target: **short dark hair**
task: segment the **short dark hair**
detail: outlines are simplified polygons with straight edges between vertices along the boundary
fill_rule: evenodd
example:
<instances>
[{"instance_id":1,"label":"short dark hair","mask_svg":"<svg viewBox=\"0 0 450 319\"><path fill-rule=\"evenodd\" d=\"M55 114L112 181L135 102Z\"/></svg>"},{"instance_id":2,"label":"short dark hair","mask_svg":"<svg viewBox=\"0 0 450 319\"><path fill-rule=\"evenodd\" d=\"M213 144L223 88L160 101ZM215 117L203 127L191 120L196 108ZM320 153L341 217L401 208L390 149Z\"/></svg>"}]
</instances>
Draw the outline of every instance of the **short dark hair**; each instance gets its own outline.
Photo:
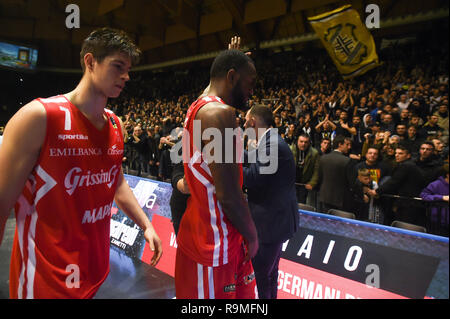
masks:
<instances>
[{"instance_id":1,"label":"short dark hair","mask_svg":"<svg viewBox=\"0 0 450 319\"><path fill-rule=\"evenodd\" d=\"M367 149L367 152L369 149L373 149L377 150L378 154L380 153L380 146L378 146L374 144L370 145L369 145Z\"/></svg>"},{"instance_id":2,"label":"short dark hair","mask_svg":"<svg viewBox=\"0 0 450 319\"><path fill-rule=\"evenodd\" d=\"M117 52L121 52L127 54L130 58L133 66L140 62L141 51L124 31L111 28L105 27L93 31L83 42L80 54L80 61L83 72L85 71L84 56L88 53L92 53L92 54L97 62L101 63L104 59L107 56Z\"/></svg>"},{"instance_id":3,"label":"short dark hair","mask_svg":"<svg viewBox=\"0 0 450 319\"><path fill-rule=\"evenodd\" d=\"M411 152L408 146L407 146L403 144L399 144L395 149L400 149L405 151L409 154L411 154Z\"/></svg>"},{"instance_id":4,"label":"short dark hair","mask_svg":"<svg viewBox=\"0 0 450 319\"><path fill-rule=\"evenodd\" d=\"M225 77L229 70L233 69L238 71L247 66L249 63L254 63L246 54L238 50L234 49L232 50L226 50L221 52L214 60L210 70L210 75L211 79Z\"/></svg>"},{"instance_id":5,"label":"short dark hair","mask_svg":"<svg viewBox=\"0 0 450 319\"><path fill-rule=\"evenodd\" d=\"M337 149L339 146L340 145L344 144L346 140L352 141L351 140L351 138L343 136L344 135L338 135L334 138L333 143L333 149Z\"/></svg>"},{"instance_id":6,"label":"short dark hair","mask_svg":"<svg viewBox=\"0 0 450 319\"><path fill-rule=\"evenodd\" d=\"M361 168L359 169L358 170L358 176L363 176L370 177L370 171L366 168Z\"/></svg>"},{"instance_id":7,"label":"short dark hair","mask_svg":"<svg viewBox=\"0 0 450 319\"><path fill-rule=\"evenodd\" d=\"M311 141L311 137L307 134L306 133L302 133L298 136L297 140L299 140L300 137L306 138L310 141Z\"/></svg>"},{"instance_id":8,"label":"short dark hair","mask_svg":"<svg viewBox=\"0 0 450 319\"><path fill-rule=\"evenodd\" d=\"M423 141L420 145L420 147L425 144L431 147L432 147L433 151L435 148L434 144L430 141Z\"/></svg>"},{"instance_id":9,"label":"short dark hair","mask_svg":"<svg viewBox=\"0 0 450 319\"><path fill-rule=\"evenodd\" d=\"M274 126L274 121L273 114L269 107L268 107L264 105L258 104L256 105L255 105L250 109L249 114L255 116L259 117L264 123L267 127Z\"/></svg>"}]
</instances>

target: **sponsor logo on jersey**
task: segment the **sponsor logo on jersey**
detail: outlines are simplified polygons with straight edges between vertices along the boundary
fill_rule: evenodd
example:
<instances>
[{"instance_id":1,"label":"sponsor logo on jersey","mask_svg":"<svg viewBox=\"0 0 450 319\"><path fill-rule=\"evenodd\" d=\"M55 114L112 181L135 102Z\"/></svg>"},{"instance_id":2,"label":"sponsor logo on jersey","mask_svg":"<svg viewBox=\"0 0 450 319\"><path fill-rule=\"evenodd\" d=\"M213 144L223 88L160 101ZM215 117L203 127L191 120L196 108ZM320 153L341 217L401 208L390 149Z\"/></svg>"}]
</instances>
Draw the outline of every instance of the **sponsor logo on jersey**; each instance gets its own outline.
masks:
<instances>
[{"instance_id":1,"label":"sponsor logo on jersey","mask_svg":"<svg viewBox=\"0 0 450 319\"><path fill-rule=\"evenodd\" d=\"M224 286L224 292L226 293L230 292L234 292L236 291L236 287L235 284L232 284Z\"/></svg>"},{"instance_id":2,"label":"sponsor logo on jersey","mask_svg":"<svg viewBox=\"0 0 450 319\"><path fill-rule=\"evenodd\" d=\"M107 154L110 155L122 155L124 151L122 150L124 149L118 149L118 147L115 143L111 148L108 149Z\"/></svg>"},{"instance_id":3,"label":"sponsor logo on jersey","mask_svg":"<svg viewBox=\"0 0 450 319\"><path fill-rule=\"evenodd\" d=\"M98 156L102 155L102 150L99 148L50 148L49 152L49 156L52 157L56 157L87 156Z\"/></svg>"},{"instance_id":4,"label":"sponsor logo on jersey","mask_svg":"<svg viewBox=\"0 0 450 319\"><path fill-rule=\"evenodd\" d=\"M81 134L59 134L58 137L59 140L87 140L89 139L88 136Z\"/></svg>"},{"instance_id":5,"label":"sponsor logo on jersey","mask_svg":"<svg viewBox=\"0 0 450 319\"><path fill-rule=\"evenodd\" d=\"M114 165L107 171L102 170L95 172L90 171L92 170L84 171L78 167L72 168L67 174L64 180L66 191L69 195L73 194L77 188L82 187L89 187L97 185L106 184L107 188L111 188L114 183L119 172L120 168Z\"/></svg>"},{"instance_id":6,"label":"sponsor logo on jersey","mask_svg":"<svg viewBox=\"0 0 450 319\"><path fill-rule=\"evenodd\" d=\"M100 220L102 220L106 217L111 215L111 210L113 203L108 204L91 210L86 210L83 217L82 222L82 224L89 223L94 223Z\"/></svg>"}]
</instances>

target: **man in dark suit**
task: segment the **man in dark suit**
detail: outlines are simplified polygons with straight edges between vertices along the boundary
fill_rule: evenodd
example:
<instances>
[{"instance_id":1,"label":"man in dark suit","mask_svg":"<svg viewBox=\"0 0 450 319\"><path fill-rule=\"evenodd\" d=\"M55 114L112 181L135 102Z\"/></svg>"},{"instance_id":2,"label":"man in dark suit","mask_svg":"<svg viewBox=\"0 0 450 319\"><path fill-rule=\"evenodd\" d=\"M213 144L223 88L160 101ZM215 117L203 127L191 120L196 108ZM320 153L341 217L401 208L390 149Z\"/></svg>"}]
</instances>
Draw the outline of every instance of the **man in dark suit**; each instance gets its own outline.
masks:
<instances>
[{"instance_id":1,"label":"man in dark suit","mask_svg":"<svg viewBox=\"0 0 450 319\"><path fill-rule=\"evenodd\" d=\"M351 148L351 138L338 135L333 141L333 146L334 150L328 154L321 156L319 164L319 183L320 187L319 196L319 201L321 204L321 211L327 213L329 209L348 210L352 172L351 159L347 156Z\"/></svg>"},{"instance_id":2,"label":"man in dark suit","mask_svg":"<svg viewBox=\"0 0 450 319\"><path fill-rule=\"evenodd\" d=\"M244 178L244 185L248 190L248 197L249 207L257 230L259 241L259 249L256 256L252 260L256 278L259 299L276 299L277 293L278 266L283 242L291 238L298 228L298 212L295 185L295 167L294 158L289 147L272 126L273 122L273 115L268 107L256 105L251 108L246 115L246 120L245 124L246 132L254 130L257 143L256 148L248 153L249 166L243 168Z\"/></svg>"}]
</instances>

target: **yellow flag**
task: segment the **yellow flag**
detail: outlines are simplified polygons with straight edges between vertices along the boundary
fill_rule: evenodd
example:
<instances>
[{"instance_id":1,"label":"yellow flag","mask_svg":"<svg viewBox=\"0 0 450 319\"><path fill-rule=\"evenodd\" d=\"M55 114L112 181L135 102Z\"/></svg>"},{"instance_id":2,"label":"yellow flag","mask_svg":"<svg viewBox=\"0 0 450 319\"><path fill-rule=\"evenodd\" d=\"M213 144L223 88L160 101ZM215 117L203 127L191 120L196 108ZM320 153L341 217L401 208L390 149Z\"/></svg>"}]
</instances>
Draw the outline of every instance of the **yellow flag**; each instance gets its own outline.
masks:
<instances>
[{"instance_id":1,"label":"yellow flag","mask_svg":"<svg viewBox=\"0 0 450 319\"><path fill-rule=\"evenodd\" d=\"M351 5L347 5L332 11L308 18L313 28L319 37L339 71L345 80L356 76L361 75L373 68L380 65L376 51L375 44L372 36L366 27L361 21L360 17L357 11L352 9Z\"/></svg>"}]
</instances>

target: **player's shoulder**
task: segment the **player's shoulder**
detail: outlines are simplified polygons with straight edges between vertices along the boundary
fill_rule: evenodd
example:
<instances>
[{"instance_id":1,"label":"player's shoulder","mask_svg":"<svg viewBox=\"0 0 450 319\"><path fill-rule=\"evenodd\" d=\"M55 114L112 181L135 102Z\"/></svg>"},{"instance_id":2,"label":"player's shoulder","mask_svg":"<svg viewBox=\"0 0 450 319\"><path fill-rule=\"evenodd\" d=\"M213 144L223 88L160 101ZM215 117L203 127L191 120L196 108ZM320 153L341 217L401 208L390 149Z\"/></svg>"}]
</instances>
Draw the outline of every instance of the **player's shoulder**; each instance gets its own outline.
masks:
<instances>
[{"instance_id":1,"label":"player's shoulder","mask_svg":"<svg viewBox=\"0 0 450 319\"><path fill-rule=\"evenodd\" d=\"M201 108L198 112L196 117L197 119L213 121L221 121L221 122L225 119L234 119L235 115L235 110L231 106L218 102L214 101L209 103L208 103Z\"/></svg>"},{"instance_id":2,"label":"player's shoulder","mask_svg":"<svg viewBox=\"0 0 450 319\"><path fill-rule=\"evenodd\" d=\"M47 114L43 105L37 100L33 100L18 110L8 122L5 128L5 137L3 143L7 145L6 138L14 143L20 141L27 141L26 145L29 150L38 149L42 144L44 140L46 130L47 118Z\"/></svg>"},{"instance_id":3,"label":"player's shoulder","mask_svg":"<svg viewBox=\"0 0 450 319\"><path fill-rule=\"evenodd\" d=\"M45 108L41 101L39 99L35 99L25 105L21 108L20 108L16 114L18 117L23 118L31 118L36 121L45 121L46 119L47 113Z\"/></svg>"},{"instance_id":4,"label":"player's shoulder","mask_svg":"<svg viewBox=\"0 0 450 319\"><path fill-rule=\"evenodd\" d=\"M208 112L209 115L221 115L234 114L236 110L232 107L224 103L214 100L212 100L212 101L206 104L199 110L203 112L203 113Z\"/></svg>"}]
</instances>

